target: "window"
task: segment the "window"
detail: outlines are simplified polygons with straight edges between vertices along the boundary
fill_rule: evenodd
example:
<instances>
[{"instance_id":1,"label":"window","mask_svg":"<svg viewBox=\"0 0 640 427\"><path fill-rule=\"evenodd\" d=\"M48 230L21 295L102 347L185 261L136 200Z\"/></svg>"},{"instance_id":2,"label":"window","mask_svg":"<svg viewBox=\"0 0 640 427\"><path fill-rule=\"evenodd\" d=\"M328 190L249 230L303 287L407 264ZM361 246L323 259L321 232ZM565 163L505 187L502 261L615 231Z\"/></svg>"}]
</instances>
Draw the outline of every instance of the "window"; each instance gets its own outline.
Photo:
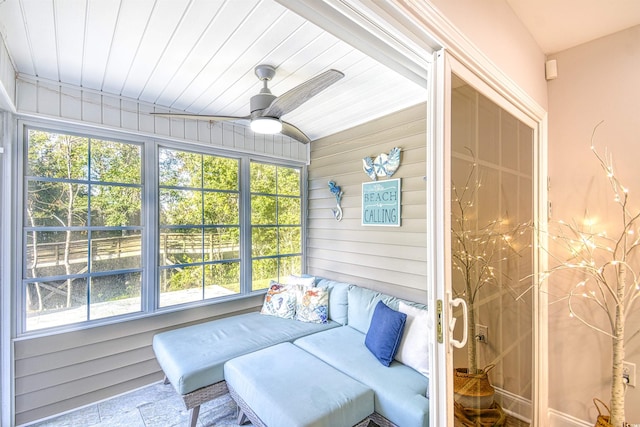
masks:
<instances>
[{"instance_id":1,"label":"window","mask_svg":"<svg viewBox=\"0 0 640 427\"><path fill-rule=\"evenodd\" d=\"M151 141L137 143L26 127L25 132L22 238L21 251L22 275L19 296L19 334L51 328L66 329L126 316L141 316L161 310L209 303L250 294L267 288L271 280L302 272L302 198L301 167L262 162L247 155L219 155L211 149L182 143L179 149L170 144Z\"/></svg>"},{"instance_id":2,"label":"window","mask_svg":"<svg viewBox=\"0 0 640 427\"><path fill-rule=\"evenodd\" d=\"M301 272L302 250L302 235L301 184L300 169L252 162L250 187L251 191L252 290L268 288L270 280L276 280L286 275Z\"/></svg>"},{"instance_id":3,"label":"window","mask_svg":"<svg viewBox=\"0 0 640 427\"><path fill-rule=\"evenodd\" d=\"M30 129L28 133L25 186L24 219L23 297L25 302L24 330L28 331L141 311L142 185L142 150L140 145Z\"/></svg>"},{"instance_id":4,"label":"window","mask_svg":"<svg viewBox=\"0 0 640 427\"><path fill-rule=\"evenodd\" d=\"M159 216L160 220L159 259L160 307L229 295L240 292L240 230L239 207L239 160L161 148L159 152Z\"/></svg>"}]
</instances>

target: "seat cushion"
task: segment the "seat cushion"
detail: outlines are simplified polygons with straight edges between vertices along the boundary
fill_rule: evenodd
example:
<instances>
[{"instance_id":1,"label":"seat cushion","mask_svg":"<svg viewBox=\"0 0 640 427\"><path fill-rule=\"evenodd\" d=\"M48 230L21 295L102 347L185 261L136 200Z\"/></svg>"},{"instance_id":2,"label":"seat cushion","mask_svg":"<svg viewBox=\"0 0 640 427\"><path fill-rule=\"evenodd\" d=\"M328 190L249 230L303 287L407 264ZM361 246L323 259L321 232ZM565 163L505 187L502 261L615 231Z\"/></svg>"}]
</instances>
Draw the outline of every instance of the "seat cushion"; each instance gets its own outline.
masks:
<instances>
[{"instance_id":1,"label":"seat cushion","mask_svg":"<svg viewBox=\"0 0 640 427\"><path fill-rule=\"evenodd\" d=\"M232 359L224 365L224 374L227 384L258 417L266 426L291 427L313 426L318 427L353 426L374 412L373 393L370 388L351 378L290 343L284 343Z\"/></svg>"},{"instance_id":2,"label":"seat cushion","mask_svg":"<svg viewBox=\"0 0 640 427\"><path fill-rule=\"evenodd\" d=\"M317 288L326 288L329 292L329 319L337 322L344 326L347 322L348 292L352 285L345 283L322 278L317 281Z\"/></svg>"},{"instance_id":3,"label":"seat cushion","mask_svg":"<svg viewBox=\"0 0 640 427\"><path fill-rule=\"evenodd\" d=\"M185 394L223 380L223 364L232 358L279 343L290 341L308 334L338 327L338 323L330 321L324 324L308 323L261 314L256 312L234 316L156 334L153 339L153 349L160 365L165 374L178 393Z\"/></svg>"},{"instance_id":4,"label":"seat cushion","mask_svg":"<svg viewBox=\"0 0 640 427\"><path fill-rule=\"evenodd\" d=\"M379 301L381 301L391 308L398 309L390 304L396 298L365 288L354 286L349 289L348 296L348 325L362 333L366 334L369 328L374 311Z\"/></svg>"},{"instance_id":5,"label":"seat cushion","mask_svg":"<svg viewBox=\"0 0 640 427\"><path fill-rule=\"evenodd\" d=\"M413 369L396 361L391 362L389 367L384 367L364 345L365 334L349 326L343 326L330 330L321 332L295 340L294 344L305 350L356 380L368 386L375 392L375 411L397 425L405 427L428 427L429 409L429 402L426 397L429 381L426 377Z\"/></svg>"}]
</instances>

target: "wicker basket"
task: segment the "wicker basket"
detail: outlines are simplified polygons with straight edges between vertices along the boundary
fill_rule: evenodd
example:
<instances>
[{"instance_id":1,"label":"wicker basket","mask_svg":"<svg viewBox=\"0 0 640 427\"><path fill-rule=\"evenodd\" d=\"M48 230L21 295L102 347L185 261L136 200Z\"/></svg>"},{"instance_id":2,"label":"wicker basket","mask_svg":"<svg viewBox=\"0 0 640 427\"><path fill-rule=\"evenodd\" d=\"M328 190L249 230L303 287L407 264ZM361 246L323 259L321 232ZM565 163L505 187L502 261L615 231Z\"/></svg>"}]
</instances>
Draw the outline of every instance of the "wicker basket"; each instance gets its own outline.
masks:
<instances>
[{"instance_id":1,"label":"wicker basket","mask_svg":"<svg viewBox=\"0 0 640 427\"><path fill-rule=\"evenodd\" d=\"M596 422L595 427L612 427L612 424L610 422L610 410L608 406L602 401L600 399L594 398L593 401L596 407L598 414ZM603 414L603 409L602 411L601 405L606 410L607 414Z\"/></svg>"},{"instance_id":2,"label":"wicker basket","mask_svg":"<svg viewBox=\"0 0 640 427\"><path fill-rule=\"evenodd\" d=\"M456 426L473 427L483 427L504 426L506 423L506 415L503 409L494 401L489 408L483 409L466 408L454 401L454 413L456 420Z\"/></svg>"},{"instance_id":3,"label":"wicker basket","mask_svg":"<svg viewBox=\"0 0 640 427\"><path fill-rule=\"evenodd\" d=\"M470 374L466 368L457 368L454 372L454 391L455 401L465 408L485 409L489 409L492 405L494 401L495 390L488 379L488 372L496 366L492 364L486 367L475 374Z\"/></svg>"}]
</instances>

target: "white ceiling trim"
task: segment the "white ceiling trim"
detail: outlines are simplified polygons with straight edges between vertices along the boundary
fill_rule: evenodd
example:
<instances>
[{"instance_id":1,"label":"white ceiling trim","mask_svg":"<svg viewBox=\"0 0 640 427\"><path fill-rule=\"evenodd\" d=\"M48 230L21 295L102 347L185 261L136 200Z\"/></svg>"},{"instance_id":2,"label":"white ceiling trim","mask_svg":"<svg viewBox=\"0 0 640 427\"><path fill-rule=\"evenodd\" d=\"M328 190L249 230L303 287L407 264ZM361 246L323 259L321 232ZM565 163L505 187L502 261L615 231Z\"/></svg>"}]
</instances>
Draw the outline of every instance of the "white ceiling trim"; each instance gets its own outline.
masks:
<instances>
[{"instance_id":1,"label":"white ceiling trim","mask_svg":"<svg viewBox=\"0 0 640 427\"><path fill-rule=\"evenodd\" d=\"M376 14L372 8L365 8L364 4L358 1L340 0L314 0L310 1L290 0L275 0L279 3L364 53L397 72L403 76L424 88L428 87L428 79L427 72L433 50L427 47L418 45L398 31L397 27L389 25L383 26L384 19Z\"/></svg>"},{"instance_id":2,"label":"white ceiling trim","mask_svg":"<svg viewBox=\"0 0 640 427\"><path fill-rule=\"evenodd\" d=\"M444 48L454 57L508 101L537 122L541 121L546 115L546 111L526 92L498 67L428 1L420 2L409 0L394 0L399 4L424 27L426 31L431 32L436 38L442 42Z\"/></svg>"}]
</instances>

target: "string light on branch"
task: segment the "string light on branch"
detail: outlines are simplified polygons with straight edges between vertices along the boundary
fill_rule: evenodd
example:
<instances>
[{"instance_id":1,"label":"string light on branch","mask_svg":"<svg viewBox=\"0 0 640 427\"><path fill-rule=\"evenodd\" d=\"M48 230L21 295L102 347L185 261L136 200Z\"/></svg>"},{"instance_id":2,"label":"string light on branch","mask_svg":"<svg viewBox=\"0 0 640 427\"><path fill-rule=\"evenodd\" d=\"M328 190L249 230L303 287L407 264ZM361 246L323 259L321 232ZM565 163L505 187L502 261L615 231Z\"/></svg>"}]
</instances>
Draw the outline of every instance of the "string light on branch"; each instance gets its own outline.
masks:
<instances>
[{"instance_id":1,"label":"string light on branch","mask_svg":"<svg viewBox=\"0 0 640 427\"><path fill-rule=\"evenodd\" d=\"M453 289L455 296L465 298L468 309L468 328L475 326L476 299L482 294L482 288L495 286L510 289L514 282L509 275L520 268L521 263L508 263L509 258L520 256L523 249L530 247L531 235L530 223L519 224L511 219L506 211L498 215L494 213L495 203L479 196L479 191L484 188L479 178L475 162L470 169L465 181L452 186L451 203L451 252L453 269L456 273L453 280ZM469 340L467 367L470 372L477 372L478 368L475 356L475 340ZM528 239L526 244L519 244L521 239ZM496 219L487 219L487 215L492 215Z\"/></svg>"},{"instance_id":2,"label":"string light on branch","mask_svg":"<svg viewBox=\"0 0 640 427\"><path fill-rule=\"evenodd\" d=\"M610 214L599 220L593 216L585 215L581 222L555 221L549 228L548 234L550 245L548 251L551 267L538 277L541 283L563 287L564 279L554 283L549 276L560 271L565 278L567 274L580 277L559 301L567 300L569 317L578 321L588 328L611 338L611 374L610 425L626 425L624 413L625 387L622 376L618 369L623 364L626 342L640 337L638 301L640 297L640 238L636 232L640 224L640 211L632 211L629 206L630 189L623 185L615 173L613 158L608 150L601 156L593 143L595 128L590 148L607 180L611 193L606 196L609 201L613 199L619 209L618 214Z\"/></svg>"}]
</instances>

